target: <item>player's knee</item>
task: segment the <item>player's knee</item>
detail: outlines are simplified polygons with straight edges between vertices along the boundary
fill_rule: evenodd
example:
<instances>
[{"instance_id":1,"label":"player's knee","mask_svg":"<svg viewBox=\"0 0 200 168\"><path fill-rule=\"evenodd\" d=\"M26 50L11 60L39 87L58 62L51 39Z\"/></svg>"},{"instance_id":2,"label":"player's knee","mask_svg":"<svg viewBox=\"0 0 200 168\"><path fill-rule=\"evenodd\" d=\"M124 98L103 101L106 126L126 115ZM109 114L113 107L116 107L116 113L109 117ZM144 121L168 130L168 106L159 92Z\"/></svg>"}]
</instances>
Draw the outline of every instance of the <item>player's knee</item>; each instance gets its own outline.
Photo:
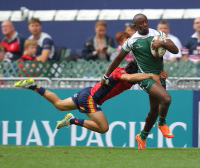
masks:
<instances>
[{"instance_id":1,"label":"player's knee","mask_svg":"<svg viewBox=\"0 0 200 168\"><path fill-rule=\"evenodd\" d=\"M108 125L107 127L104 127L100 129L100 133L106 133L109 129Z\"/></svg>"},{"instance_id":2,"label":"player's knee","mask_svg":"<svg viewBox=\"0 0 200 168\"><path fill-rule=\"evenodd\" d=\"M167 104L165 105L170 105L171 101L171 96L170 95L166 95L163 100L162 103Z\"/></svg>"}]
</instances>

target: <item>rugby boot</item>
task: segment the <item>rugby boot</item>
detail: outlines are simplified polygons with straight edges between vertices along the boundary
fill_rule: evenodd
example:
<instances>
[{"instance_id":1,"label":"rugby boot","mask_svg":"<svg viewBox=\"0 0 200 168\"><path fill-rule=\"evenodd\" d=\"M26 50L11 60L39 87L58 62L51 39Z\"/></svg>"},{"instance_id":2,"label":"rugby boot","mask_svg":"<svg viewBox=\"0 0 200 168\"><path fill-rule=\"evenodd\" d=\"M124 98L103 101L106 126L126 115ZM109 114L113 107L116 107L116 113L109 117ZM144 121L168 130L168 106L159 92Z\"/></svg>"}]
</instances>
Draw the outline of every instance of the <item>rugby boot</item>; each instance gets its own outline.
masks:
<instances>
[{"instance_id":1,"label":"rugby boot","mask_svg":"<svg viewBox=\"0 0 200 168\"><path fill-rule=\"evenodd\" d=\"M163 135L164 136L168 138L174 138L174 134L172 134L172 133L166 124L162 125L164 126L159 126L158 124L158 127L162 133Z\"/></svg>"},{"instance_id":2,"label":"rugby boot","mask_svg":"<svg viewBox=\"0 0 200 168\"><path fill-rule=\"evenodd\" d=\"M71 118L72 119L75 118L73 114L72 113L68 113L64 118L64 119L59 122L58 123L56 127L58 129L63 128L61 127L67 126L69 129L71 124L70 123Z\"/></svg>"},{"instance_id":3,"label":"rugby boot","mask_svg":"<svg viewBox=\"0 0 200 168\"><path fill-rule=\"evenodd\" d=\"M34 80L33 78L29 78L26 80L22 80L15 82L14 87L17 87L27 89L31 86L34 86L35 85Z\"/></svg>"},{"instance_id":4,"label":"rugby boot","mask_svg":"<svg viewBox=\"0 0 200 168\"><path fill-rule=\"evenodd\" d=\"M136 137L136 141L138 144L138 149L146 149L146 140L144 141L140 138L140 134L137 134Z\"/></svg>"}]
</instances>

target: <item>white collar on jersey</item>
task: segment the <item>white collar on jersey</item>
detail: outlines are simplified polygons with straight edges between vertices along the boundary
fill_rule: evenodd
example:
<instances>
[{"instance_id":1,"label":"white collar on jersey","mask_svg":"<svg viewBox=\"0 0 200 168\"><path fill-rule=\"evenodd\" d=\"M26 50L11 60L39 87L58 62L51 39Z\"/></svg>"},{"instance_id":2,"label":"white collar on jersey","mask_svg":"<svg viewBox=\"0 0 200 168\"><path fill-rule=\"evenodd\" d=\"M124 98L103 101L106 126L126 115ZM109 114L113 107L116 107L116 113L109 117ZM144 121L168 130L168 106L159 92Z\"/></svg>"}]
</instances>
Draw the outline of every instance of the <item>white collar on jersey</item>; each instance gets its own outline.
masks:
<instances>
[{"instance_id":1,"label":"white collar on jersey","mask_svg":"<svg viewBox=\"0 0 200 168\"><path fill-rule=\"evenodd\" d=\"M191 37L193 38L197 38L198 40L197 32L195 32Z\"/></svg>"},{"instance_id":2,"label":"white collar on jersey","mask_svg":"<svg viewBox=\"0 0 200 168\"><path fill-rule=\"evenodd\" d=\"M197 32L196 31L191 37L194 38L196 38L199 44L200 40L198 37Z\"/></svg>"}]
</instances>

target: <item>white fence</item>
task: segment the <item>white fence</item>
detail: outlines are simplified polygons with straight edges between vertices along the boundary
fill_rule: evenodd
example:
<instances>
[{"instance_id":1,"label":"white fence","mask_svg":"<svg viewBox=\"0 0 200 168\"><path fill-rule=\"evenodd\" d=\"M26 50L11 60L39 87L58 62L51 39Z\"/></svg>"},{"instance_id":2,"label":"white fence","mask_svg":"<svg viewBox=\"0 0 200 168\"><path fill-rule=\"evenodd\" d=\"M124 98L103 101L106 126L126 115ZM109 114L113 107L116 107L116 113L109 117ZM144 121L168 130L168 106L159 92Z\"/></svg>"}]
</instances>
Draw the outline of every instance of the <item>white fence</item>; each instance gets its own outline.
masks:
<instances>
[{"instance_id":1,"label":"white fence","mask_svg":"<svg viewBox=\"0 0 200 168\"><path fill-rule=\"evenodd\" d=\"M54 78L50 79L50 78L35 77L34 79L36 84L42 86L46 88L58 88L63 89L61 88L74 89L81 89L87 87L91 87L93 86L101 80L100 78ZM167 86L167 90L200 90L200 78L183 78L169 77L166 81ZM17 77L7 78L3 77L5 78L0 78L0 89L5 89L14 88L14 86L13 86L16 81L21 80L27 79L28 78ZM131 88L135 90L140 90L141 88L137 85L135 85Z\"/></svg>"}]
</instances>

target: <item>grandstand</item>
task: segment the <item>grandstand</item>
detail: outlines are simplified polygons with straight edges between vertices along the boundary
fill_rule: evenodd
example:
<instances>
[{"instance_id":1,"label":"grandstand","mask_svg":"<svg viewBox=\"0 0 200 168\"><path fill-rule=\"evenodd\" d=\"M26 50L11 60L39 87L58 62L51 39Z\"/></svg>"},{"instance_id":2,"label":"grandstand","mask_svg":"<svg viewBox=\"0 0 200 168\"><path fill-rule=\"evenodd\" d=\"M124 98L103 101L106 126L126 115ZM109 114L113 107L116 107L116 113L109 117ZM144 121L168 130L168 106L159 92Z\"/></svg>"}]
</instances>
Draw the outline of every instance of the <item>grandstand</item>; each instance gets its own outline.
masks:
<instances>
[{"instance_id":1,"label":"grandstand","mask_svg":"<svg viewBox=\"0 0 200 168\"><path fill-rule=\"evenodd\" d=\"M160 5L157 0L152 3L145 3L142 8L136 3L134 3L134 8L130 9L129 5L125 4L121 5L118 1L110 6L110 2L105 1L101 2L91 3L91 5L86 7L83 2L75 1L69 4L64 1L55 5L53 0L46 5L36 6L34 5L42 2L36 1L31 6L28 0L25 4L22 0L11 6L5 3L0 8L0 21L6 20L10 20L14 22L15 28L21 32L27 37L31 34L30 33L27 28L27 21L32 17L39 18L42 22L43 29L53 37L56 46L62 46L63 48L58 60L62 60L66 58L71 54L73 54L81 56L81 52L85 39L93 34L94 30L93 29L94 25L97 20L106 20L108 25L107 32L110 35L114 37L116 32L124 29L124 23L132 21L132 17L137 13L143 13L149 17L151 28L156 28L157 24L160 19L168 19L170 22L170 29L181 41L183 45L187 37L191 36L193 32L192 26L194 18L198 17L198 13L200 13L200 8L196 8L197 1L193 1L193 4L187 3L183 4L180 0L180 6L176 8L172 6L172 1L164 2ZM9 70L1 64L0 69L4 77L9 76L19 77L20 74L23 77L35 75L35 77L64 78L62 77L78 78L87 77L98 78L102 76L106 69L107 63L103 66L103 63L95 62L90 64L93 65L97 64L97 68L92 73L87 67L88 63L82 60L77 62L51 63L47 63L46 65L39 63L44 69L37 73L34 68L30 74L27 70L25 74L20 68L16 69L17 65L13 71L11 69L15 66L9 65ZM170 82L174 82L176 78L183 77L188 78L193 77L200 77L199 64L196 65L191 62L186 63L184 62L173 62L175 63L165 62L165 67L169 72ZM189 87L191 88L200 89L196 84ZM176 86L175 82L170 86ZM41 3L45 5L45 0ZM67 7L63 10L63 5ZM73 69L66 70L70 67ZM95 6L93 5L98 6L98 10ZM75 73L78 71L82 73ZM175 87L171 87L173 90ZM199 81L198 78L195 80Z\"/></svg>"}]
</instances>

